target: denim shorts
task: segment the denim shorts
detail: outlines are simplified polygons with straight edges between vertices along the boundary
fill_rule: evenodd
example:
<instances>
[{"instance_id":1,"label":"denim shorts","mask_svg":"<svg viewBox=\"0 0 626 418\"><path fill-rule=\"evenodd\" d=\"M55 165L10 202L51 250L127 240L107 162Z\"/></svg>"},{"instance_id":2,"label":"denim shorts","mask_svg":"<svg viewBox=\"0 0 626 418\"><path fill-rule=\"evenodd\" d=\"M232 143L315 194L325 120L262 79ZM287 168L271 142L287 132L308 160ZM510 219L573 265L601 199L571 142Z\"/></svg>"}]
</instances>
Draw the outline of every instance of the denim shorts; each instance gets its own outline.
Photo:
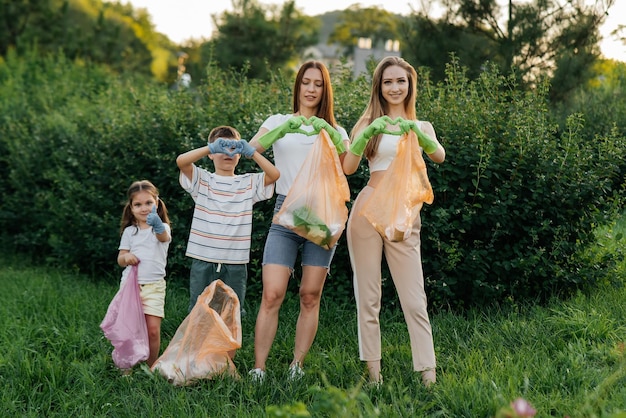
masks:
<instances>
[{"instance_id":1,"label":"denim shorts","mask_svg":"<svg viewBox=\"0 0 626 418\"><path fill-rule=\"evenodd\" d=\"M267 236L264 249L262 265L273 264L285 266L293 270L299 250L302 250L302 265L323 267L329 269L336 248L336 244L332 249L327 250L300 236L289 229L272 222ZM274 215L279 211L285 198L285 195L277 195L274 211Z\"/></svg>"}]
</instances>

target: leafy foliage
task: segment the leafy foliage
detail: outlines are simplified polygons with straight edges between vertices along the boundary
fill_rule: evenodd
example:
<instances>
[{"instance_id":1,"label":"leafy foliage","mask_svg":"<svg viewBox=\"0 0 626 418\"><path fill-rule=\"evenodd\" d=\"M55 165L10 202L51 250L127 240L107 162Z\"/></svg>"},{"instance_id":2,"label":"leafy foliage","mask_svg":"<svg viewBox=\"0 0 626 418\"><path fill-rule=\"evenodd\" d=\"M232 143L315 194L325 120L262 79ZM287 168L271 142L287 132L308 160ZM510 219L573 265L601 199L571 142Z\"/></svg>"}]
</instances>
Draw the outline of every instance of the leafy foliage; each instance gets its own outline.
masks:
<instances>
[{"instance_id":1,"label":"leafy foliage","mask_svg":"<svg viewBox=\"0 0 626 418\"><path fill-rule=\"evenodd\" d=\"M134 10L129 4L113 3L105 3L101 0L0 0L0 8L2 15L0 22L0 56L5 56L12 48L19 54L26 54L35 46L42 54L62 52L67 58L102 64L117 72L131 72L155 77L162 81L166 80L175 61L172 44L165 36L157 34L145 9Z\"/></svg>"},{"instance_id":2,"label":"leafy foliage","mask_svg":"<svg viewBox=\"0 0 626 418\"><path fill-rule=\"evenodd\" d=\"M10 54L0 68L0 190L4 199L0 211L0 235L4 246L32 256L36 259L101 276L112 269L119 241L119 220L127 186L134 180L146 178L156 183L168 207L173 224L173 239L169 260L169 278L187 283L188 261L184 255L194 201L178 185L177 155L205 143L210 128L225 124L235 126L245 138L251 138L268 114L290 112L292 79L276 71L268 82L246 78L245 72L222 71L211 62L204 83L197 89L174 92L138 79L113 76L102 67L75 64L62 57L22 59ZM548 110L546 84L534 92L517 89L514 75L505 77L493 66L472 82L455 60L448 66L446 83L433 84L423 71L419 88L418 116L432 121L449 157L443 165L429 165L429 176L435 192L435 204L423 208L422 251L428 296L433 306L467 307L478 304L540 298L593 285L606 267L602 260L586 266L579 256L596 240L592 228L603 223L623 202L625 147L624 135L585 137L583 116L572 114L561 131ZM353 80L347 67L332 68L338 123L350 130L362 111L370 88L365 76ZM249 288L250 294L260 291L260 262L266 232L273 214L271 201L255 205ZM325 292L332 300L352 299L351 272L345 239L341 237ZM367 181L365 163L349 180L353 198ZM392 306L397 301L387 270L383 270L384 296ZM241 161L240 171L259 170L252 162Z\"/></svg>"},{"instance_id":3,"label":"leafy foliage","mask_svg":"<svg viewBox=\"0 0 626 418\"><path fill-rule=\"evenodd\" d=\"M500 75L494 65L477 80L469 83L460 67L454 61L448 68L446 83L435 87L426 82L419 100L419 114L430 115L447 151L448 162L434 168L430 174L435 192L435 203L425 209L422 252L430 286L440 289L435 293L443 305L448 298L464 304L543 297L593 283L595 279L583 273L583 268L573 255L593 242L592 226L604 222L613 198L624 202L618 191L624 186L624 178L619 167L626 151L624 137L583 138L580 133L583 123L579 115L573 115L568 119L566 132L558 132L548 112L546 98L548 85L534 92L525 92L516 88L514 75L507 77Z\"/></svg>"},{"instance_id":4,"label":"leafy foliage","mask_svg":"<svg viewBox=\"0 0 626 418\"><path fill-rule=\"evenodd\" d=\"M373 45L383 44L388 40L396 40L398 37L398 27L401 21L400 17L384 9L377 7L361 8L359 4L354 4L347 9L340 13L337 23L328 38L328 43L336 43L344 47L346 54L351 56L359 38L371 38Z\"/></svg>"},{"instance_id":5,"label":"leafy foliage","mask_svg":"<svg viewBox=\"0 0 626 418\"><path fill-rule=\"evenodd\" d=\"M221 64L222 68L230 68L240 71L246 68L248 77L255 78L268 79L271 75L267 68L285 68L288 63L297 58L303 49L316 43L319 24L316 19L304 15L296 9L294 0L285 2L280 11L275 11L268 17L269 10L262 6L255 0L241 0L233 2L234 12L224 12L219 19L215 21L218 32L217 36L211 42L215 51L215 57Z\"/></svg>"},{"instance_id":6,"label":"leafy foliage","mask_svg":"<svg viewBox=\"0 0 626 418\"><path fill-rule=\"evenodd\" d=\"M606 12L615 0L603 0L589 6L584 0L567 1L547 0L531 2L508 2L507 7L494 0L440 0L446 12L440 19L432 20L419 12L407 18L401 31L403 56L410 61L433 69L433 78L438 81L446 77L444 66L450 54L458 56L469 69L471 77L477 76L484 67L486 61L496 64L502 73L508 73L512 68L518 77L518 82L533 86L548 77L551 81L550 97L554 100L564 100L576 86L587 81L591 75L589 70L599 54L598 39L598 28L606 18Z\"/></svg>"}]
</instances>

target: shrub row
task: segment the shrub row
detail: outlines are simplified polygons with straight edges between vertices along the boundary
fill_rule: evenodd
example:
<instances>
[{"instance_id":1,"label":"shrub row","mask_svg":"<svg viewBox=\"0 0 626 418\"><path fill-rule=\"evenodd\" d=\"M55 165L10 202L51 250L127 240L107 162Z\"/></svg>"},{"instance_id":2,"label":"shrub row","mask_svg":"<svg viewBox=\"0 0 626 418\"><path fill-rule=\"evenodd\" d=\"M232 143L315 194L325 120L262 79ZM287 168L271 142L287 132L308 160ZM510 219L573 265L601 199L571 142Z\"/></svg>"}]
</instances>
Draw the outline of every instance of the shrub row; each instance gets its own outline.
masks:
<instances>
[{"instance_id":1,"label":"shrub row","mask_svg":"<svg viewBox=\"0 0 626 418\"><path fill-rule=\"evenodd\" d=\"M223 124L235 126L245 138L250 138L269 114L290 111L292 82L278 72L270 82L250 81L242 74L220 70L216 64L210 64L202 84L189 91L171 91L162 85L137 77L121 78L97 67L71 62L61 57L19 59L10 55L0 65L0 163L0 230L4 248L47 262L106 278L119 275L114 263L119 239L119 220L127 186L134 180L146 178L157 184L171 214L174 238L169 257L169 277L186 282L189 262L184 255L193 202L179 186L176 155L205 143L210 128ZM515 87L513 80L488 67L478 80L468 80L458 62L449 63L447 82L435 85L429 81L427 71L421 71L417 114L433 122L448 155L444 165L429 164L429 175L435 191L435 203L423 208L422 251L427 291L434 306L465 307L478 304L545 297L591 285L607 266L588 266L581 255L594 242L593 227L608 220L623 205L626 146L624 137L615 133L593 138L584 137L584 115L570 115L565 130L559 130L546 104L546 85L528 93ZM364 77L353 79L345 68L333 71L338 122L350 130L365 106L370 86ZM272 201L256 205L250 271L249 293L260 292L260 262L265 236L272 214ZM343 302L352 298L351 271L344 236L340 241L325 295ZM353 198L368 179L364 167L349 178ZM387 270L382 271L386 303L397 302ZM257 170L251 162L242 160L240 171Z\"/></svg>"}]
</instances>

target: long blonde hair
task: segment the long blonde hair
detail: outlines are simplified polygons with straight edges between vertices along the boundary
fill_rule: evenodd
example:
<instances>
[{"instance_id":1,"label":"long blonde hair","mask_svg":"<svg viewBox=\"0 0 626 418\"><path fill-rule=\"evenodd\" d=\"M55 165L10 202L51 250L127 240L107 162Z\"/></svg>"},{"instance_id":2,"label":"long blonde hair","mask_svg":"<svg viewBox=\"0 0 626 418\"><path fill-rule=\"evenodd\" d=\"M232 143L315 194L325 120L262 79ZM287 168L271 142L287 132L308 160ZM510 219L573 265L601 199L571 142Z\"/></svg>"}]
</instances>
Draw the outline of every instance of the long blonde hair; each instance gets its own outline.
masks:
<instances>
[{"instance_id":1,"label":"long blonde hair","mask_svg":"<svg viewBox=\"0 0 626 418\"><path fill-rule=\"evenodd\" d=\"M389 67L394 66L398 66L406 71L409 84L409 93L405 99L404 104L404 110L406 114L406 119L411 120L416 120L416 111L415 107L416 99L416 95L417 73L413 66L403 59L395 56L390 56L382 59L377 66L373 74L371 93L369 102L365 110L355 125L351 132L351 139L354 140L355 135L359 133L377 118L385 115L389 113L388 102L382 97L382 80L384 71ZM369 159L375 156L380 140L380 134L370 140L365 149L364 153L365 157Z\"/></svg>"}]
</instances>

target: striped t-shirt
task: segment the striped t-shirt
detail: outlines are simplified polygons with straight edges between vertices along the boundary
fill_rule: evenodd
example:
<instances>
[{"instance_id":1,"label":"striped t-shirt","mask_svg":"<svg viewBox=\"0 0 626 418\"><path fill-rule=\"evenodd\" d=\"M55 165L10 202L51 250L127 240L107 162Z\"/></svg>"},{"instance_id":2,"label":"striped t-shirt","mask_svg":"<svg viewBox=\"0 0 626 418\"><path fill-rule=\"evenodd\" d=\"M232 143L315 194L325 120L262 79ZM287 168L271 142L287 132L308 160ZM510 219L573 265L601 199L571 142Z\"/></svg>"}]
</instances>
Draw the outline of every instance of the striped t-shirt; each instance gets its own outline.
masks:
<instances>
[{"instance_id":1,"label":"striped t-shirt","mask_svg":"<svg viewBox=\"0 0 626 418\"><path fill-rule=\"evenodd\" d=\"M232 176L220 176L194 165L193 177L190 181L182 172L179 177L180 185L194 198L195 206L189 237L186 256L209 262L232 264L243 264L248 263L252 228L252 211L254 203L272 198L274 188L273 184L265 186L265 173L249 173Z\"/></svg>"}]
</instances>

